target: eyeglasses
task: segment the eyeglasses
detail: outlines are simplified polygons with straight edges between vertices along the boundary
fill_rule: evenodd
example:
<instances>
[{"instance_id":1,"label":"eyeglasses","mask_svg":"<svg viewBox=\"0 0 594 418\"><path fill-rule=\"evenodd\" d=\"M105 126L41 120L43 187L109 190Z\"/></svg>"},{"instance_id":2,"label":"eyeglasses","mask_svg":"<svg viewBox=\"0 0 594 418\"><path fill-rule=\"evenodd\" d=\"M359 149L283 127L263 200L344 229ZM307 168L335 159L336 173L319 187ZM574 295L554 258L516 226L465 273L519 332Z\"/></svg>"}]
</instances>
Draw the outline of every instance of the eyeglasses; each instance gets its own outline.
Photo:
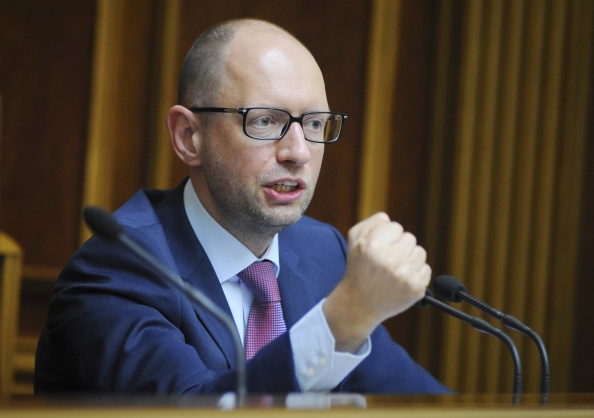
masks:
<instances>
[{"instance_id":1,"label":"eyeglasses","mask_svg":"<svg viewBox=\"0 0 594 418\"><path fill-rule=\"evenodd\" d=\"M303 129L305 139L311 142L320 143L329 143L337 141L340 137L346 114L334 112L306 112L296 118L288 112L280 109L259 107L241 108L199 107L194 107L189 109L192 113L207 112L234 113L243 114L243 131L248 137L259 140L278 140L283 138L292 123L296 122L300 124Z\"/></svg>"}]
</instances>

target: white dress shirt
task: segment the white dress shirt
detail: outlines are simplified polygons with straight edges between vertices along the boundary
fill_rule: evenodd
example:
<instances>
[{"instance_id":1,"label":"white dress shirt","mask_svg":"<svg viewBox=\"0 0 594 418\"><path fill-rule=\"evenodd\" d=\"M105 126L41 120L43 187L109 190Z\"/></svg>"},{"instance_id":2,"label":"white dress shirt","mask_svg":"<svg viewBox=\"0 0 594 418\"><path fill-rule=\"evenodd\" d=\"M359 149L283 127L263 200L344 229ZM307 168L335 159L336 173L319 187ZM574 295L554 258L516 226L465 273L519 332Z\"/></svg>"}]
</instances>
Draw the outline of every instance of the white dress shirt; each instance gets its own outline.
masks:
<instances>
[{"instance_id":1,"label":"white dress shirt","mask_svg":"<svg viewBox=\"0 0 594 418\"><path fill-rule=\"evenodd\" d=\"M272 243L262 257L258 258L246 247L215 221L204 208L198 198L190 180L188 180L184 190L184 207L192 228L206 253L222 286L240 336L243 343L253 296L250 290L239 278L237 274L255 261L268 260L274 264L275 272L278 278L280 268L278 234L274 236ZM371 343L369 337L356 354L335 351L335 341L323 313L322 307L324 299L315 306L289 330L297 380L302 391L323 391L330 390L340 383L371 352Z\"/></svg>"}]
</instances>

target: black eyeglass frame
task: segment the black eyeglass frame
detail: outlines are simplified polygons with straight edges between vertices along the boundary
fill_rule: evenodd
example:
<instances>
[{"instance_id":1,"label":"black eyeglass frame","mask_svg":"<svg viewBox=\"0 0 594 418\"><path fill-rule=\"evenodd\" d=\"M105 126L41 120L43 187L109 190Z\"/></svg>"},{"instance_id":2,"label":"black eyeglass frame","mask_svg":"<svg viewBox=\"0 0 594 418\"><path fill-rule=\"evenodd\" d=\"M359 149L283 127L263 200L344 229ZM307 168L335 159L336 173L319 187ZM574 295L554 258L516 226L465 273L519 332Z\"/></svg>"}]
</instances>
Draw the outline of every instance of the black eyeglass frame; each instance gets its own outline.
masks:
<instances>
[{"instance_id":1,"label":"black eyeglass frame","mask_svg":"<svg viewBox=\"0 0 594 418\"><path fill-rule=\"evenodd\" d=\"M283 138L291 125L295 122L299 123L303 130L303 118L310 114L324 113L326 114L337 115L341 117L341 123L339 132L335 139L328 141L317 141L306 138L304 130L304 136L307 141L314 143L319 143L324 144L336 142L340 138L344 124L344 122L347 118L347 115L343 113L327 111L314 111L306 112L295 118L290 112L281 109L268 107L229 108L221 107L192 107L188 109L194 113L206 112L227 113L233 113L242 114L243 118L243 133L250 138L258 140L279 140ZM278 137L272 138L259 138L248 134L246 124L247 126L247 115L249 111L254 109L267 110L273 110L283 112L289 115L289 121L283 129Z\"/></svg>"}]
</instances>

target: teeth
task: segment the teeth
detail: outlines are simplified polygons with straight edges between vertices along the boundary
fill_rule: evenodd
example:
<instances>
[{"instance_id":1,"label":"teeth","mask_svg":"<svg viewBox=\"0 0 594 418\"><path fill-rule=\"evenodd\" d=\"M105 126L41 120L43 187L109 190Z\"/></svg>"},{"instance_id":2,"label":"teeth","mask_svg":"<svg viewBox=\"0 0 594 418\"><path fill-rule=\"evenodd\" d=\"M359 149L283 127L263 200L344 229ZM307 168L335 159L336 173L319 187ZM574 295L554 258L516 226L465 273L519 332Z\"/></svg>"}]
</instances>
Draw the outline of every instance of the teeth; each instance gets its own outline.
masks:
<instances>
[{"instance_id":1,"label":"teeth","mask_svg":"<svg viewBox=\"0 0 594 418\"><path fill-rule=\"evenodd\" d=\"M278 182L273 185L272 188L278 192L283 193L287 193L295 191L298 185L298 183L294 181L281 181L283 182Z\"/></svg>"}]
</instances>

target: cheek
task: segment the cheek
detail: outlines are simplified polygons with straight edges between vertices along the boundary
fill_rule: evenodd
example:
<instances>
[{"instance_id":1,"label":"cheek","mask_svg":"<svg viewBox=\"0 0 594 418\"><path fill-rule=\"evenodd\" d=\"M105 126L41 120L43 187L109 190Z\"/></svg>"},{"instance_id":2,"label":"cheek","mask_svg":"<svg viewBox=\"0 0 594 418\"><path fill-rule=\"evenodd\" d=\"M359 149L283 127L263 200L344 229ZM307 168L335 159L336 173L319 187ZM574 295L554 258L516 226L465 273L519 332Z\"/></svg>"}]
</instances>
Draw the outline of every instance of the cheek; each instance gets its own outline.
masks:
<instances>
[{"instance_id":1,"label":"cheek","mask_svg":"<svg viewBox=\"0 0 594 418\"><path fill-rule=\"evenodd\" d=\"M204 155L207 155L211 162L216 162L218 169L218 175L221 175L221 170L227 171L226 177L244 171L245 167L250 161L249 149L246 149L245 138L243 138L243 133L237 133L233 126L230 127L223 124L211 126L205 141Z\"/></svg>"},{"instance_id":2,"label":"cheek","mask_svg":"<svg viewBox=\"0 0 594 418\"><path fill-rule=\"evenodd\" d=\"M220 157L226 162L224 164L233 175L239 182L248 182L252 179L257 178L260 173L265 171L268 166L269 168L271 156L261 150L255 149L248 147L233 148L229 147L225 152L224 156Z\"/></svg>"},{"instance_id":3,"label":"cheek","mask_svg":"<svg viewBox=\"0 0 594 418\"><path fill-rule=\"evenodd\" d=\"M323 159L324 151L326 145L314 145L314 147L311 151L311 157L310 164L311 162L312 171L316 176L319 174L321 167Z\"/></svg>"}]
</instances>

